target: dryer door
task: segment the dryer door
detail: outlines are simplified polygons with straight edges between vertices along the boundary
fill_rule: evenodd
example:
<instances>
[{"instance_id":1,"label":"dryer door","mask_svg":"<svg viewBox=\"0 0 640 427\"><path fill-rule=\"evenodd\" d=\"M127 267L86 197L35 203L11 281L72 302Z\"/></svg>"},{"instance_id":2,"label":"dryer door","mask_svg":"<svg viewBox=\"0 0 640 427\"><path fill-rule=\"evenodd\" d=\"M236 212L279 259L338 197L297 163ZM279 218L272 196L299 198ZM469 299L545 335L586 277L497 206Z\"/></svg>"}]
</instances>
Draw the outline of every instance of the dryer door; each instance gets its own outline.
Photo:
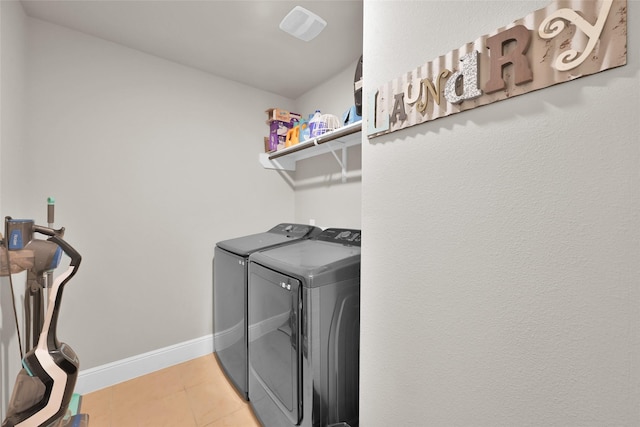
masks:
<instances>
[{"instance_id":1,"label":"dryer door","mask_svg":"<svg viewBox=\"0 0 640 427\"><path fill-rule=\"evenodd\" d=\"M249 284L249 359L250 369L260 385L280 409L294 424L298 424L301 411L300 384L300 318L301 304L300 281L251 262Z\"/></svg>"}]
</instances>

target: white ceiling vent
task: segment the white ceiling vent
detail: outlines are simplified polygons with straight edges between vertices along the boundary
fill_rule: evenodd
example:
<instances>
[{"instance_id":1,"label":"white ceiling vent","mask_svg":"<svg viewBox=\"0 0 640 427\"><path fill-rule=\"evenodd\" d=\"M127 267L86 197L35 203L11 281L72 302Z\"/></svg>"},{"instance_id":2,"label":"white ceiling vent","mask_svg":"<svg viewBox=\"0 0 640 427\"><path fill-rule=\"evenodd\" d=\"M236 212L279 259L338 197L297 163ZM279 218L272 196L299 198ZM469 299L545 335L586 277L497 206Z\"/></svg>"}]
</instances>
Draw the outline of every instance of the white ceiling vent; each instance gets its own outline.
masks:
<instances>
[{"instance_id":1,"label":"white ceiling vent","mask_svg":"<svg viewBox=\"0 0 640 427\"><path fill-rule=\"evenodd\" d=\"M290 11L280 23L280 29L292 35L297 38L307 42L317 37L327 24L325 20L312 12L300 6L297 6Z\"/></svg>"}]
</instances>

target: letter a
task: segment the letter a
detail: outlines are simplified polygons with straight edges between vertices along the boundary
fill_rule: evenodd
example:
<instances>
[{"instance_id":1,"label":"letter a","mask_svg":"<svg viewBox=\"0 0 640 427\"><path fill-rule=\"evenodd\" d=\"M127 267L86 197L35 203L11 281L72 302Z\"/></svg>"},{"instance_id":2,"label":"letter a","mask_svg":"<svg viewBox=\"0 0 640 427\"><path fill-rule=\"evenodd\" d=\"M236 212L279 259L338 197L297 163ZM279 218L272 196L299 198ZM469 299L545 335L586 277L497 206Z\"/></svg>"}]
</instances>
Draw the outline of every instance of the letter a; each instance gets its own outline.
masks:
<instances>
[{"instance_id":1,"label":"letter a","mask_svg":"<svg viewBox=\"0 0 640 427\"><path fill-rule=\"evenodd\" d=\"M397 94L393 97L395 98L393 110L390 116L390 122L395 124L397 120L403 121L407 119L406 111L404 104L404 92Z\"/></svg>"}]
</instances>

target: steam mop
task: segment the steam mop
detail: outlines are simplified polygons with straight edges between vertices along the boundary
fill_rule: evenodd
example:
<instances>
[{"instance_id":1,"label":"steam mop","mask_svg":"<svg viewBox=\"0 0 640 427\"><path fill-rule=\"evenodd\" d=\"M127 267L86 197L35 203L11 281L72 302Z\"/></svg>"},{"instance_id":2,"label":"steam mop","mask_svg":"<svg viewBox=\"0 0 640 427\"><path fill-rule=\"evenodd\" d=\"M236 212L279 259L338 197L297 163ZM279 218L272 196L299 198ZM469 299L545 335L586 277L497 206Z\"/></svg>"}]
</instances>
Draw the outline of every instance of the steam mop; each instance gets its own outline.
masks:
<instances>
[{"instance_id":1,"label":"steam mop","mask_svg":"<svg viewBox=\"0 0 640 427\"><path fill-rule=\"evenodd\" d=\"M35 225L32 220L14 220L9 217L5 219L6 238L4 243L6 268L11 282L11 274L27 269L38 277L52 270L58 266L63 251L70 259L69 268L52 282L47 309L37 345L22 358L22 368L17 377L2 427L79 427L88 425L88 415L66 417L67 408L71 400L78 373L79 363L77 356L70 346L58 340L56 332L62 294L65 286L76 273L81 261L81 255L63 239L64 227L56 231L52 228ZM35 232L48 236L48 240L30 239ZM29 260L30 252L34 257ZM20 334L18 329L18 337L20 341ZM22 354L22 343L20 349Z\"/></svg>"}]
</instances>

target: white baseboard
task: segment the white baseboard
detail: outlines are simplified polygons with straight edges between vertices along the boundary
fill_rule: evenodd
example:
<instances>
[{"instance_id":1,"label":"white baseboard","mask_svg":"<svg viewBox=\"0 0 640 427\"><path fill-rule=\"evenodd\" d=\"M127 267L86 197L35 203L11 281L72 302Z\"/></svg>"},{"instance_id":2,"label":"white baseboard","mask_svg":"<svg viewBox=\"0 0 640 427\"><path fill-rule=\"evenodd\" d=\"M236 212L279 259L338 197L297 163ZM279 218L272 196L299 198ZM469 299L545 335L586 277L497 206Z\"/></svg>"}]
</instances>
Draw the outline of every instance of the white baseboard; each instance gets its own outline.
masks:
<instances>
[{"instance_id":1,"label":"white baseboard","mask_svg":"<svg viewBox=\"0 0 640 427\"><path fill-rule=\"evenodd\" d=\"M93 368L80 370L74 392L82 395L132 379L137 377L209 354L213 353L213 335L206 336L135 356Z\"/></svg>"}]
</instances>

